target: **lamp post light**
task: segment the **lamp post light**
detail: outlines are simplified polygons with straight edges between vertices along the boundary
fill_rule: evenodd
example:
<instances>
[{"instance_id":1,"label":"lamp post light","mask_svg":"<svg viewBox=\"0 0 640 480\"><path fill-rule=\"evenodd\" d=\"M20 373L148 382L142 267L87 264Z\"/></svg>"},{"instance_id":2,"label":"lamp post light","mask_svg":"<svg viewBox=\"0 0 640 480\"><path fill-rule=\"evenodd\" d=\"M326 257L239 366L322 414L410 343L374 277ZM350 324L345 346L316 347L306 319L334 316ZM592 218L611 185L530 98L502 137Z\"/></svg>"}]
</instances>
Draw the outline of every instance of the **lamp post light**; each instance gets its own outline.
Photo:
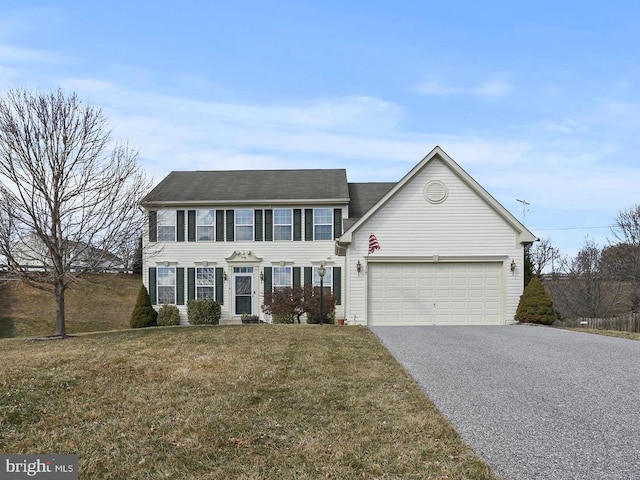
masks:
<instances>
[{"instance_id":1,"label":"lamp post light","mask_svg":"<svg viewBox=\"0 0 640 480\"><path fill-rule=\"evenodd\" d=\"M323 323L323 279L326 273L326 270L322 263L318 270L318 272L320 279L320 315L319 324L322 325Z\"/></svg>"}]
</instances>

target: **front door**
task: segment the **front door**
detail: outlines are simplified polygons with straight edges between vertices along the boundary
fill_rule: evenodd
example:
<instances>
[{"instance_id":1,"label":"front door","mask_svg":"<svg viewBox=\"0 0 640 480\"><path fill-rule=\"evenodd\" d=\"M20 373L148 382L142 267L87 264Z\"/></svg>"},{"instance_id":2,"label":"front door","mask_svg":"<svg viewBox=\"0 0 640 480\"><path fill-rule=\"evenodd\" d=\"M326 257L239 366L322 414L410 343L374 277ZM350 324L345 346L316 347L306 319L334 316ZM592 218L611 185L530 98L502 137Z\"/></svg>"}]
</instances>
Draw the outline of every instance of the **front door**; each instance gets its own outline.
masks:
<instances>
[{"instance_id":1,"label":"front door","mask_svg":"<svg viewBox=\"0 0 640 480\"><path fill-rule=\"evenodd\" d=\"M234 312L237 317L243 314L253 315L253 298L254 294L253 283L253 267L234 267Z\"/></svg>"}]
</instances>

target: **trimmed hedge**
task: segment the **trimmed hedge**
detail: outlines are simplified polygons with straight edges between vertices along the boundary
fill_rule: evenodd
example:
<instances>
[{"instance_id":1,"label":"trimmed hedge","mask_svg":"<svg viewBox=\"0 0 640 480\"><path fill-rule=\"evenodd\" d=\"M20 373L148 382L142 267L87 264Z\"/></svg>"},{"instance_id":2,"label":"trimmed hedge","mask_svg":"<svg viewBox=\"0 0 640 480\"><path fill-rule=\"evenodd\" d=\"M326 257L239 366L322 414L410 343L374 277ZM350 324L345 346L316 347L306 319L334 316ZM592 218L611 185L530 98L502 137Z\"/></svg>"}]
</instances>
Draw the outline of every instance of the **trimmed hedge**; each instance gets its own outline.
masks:
<instances>
[{"instance_id":1,"label":"trimmed hedge","mask_svg":"<svg viewBox=\"0 0 640 480\"><path fill-rule=\"evenodd\" d=\"M158 326L165 326L180 325L180 316L178 307L174 305L163 305L160 309L158 313L157 322Z\"/></svg>"},{"instance_id":2,"label":"trimmed hedge","mask_svg":"<svg viewBox=\"0 0 640 480\"><path fill-rule=\"evenodd\" d=\"M219 303L213 300L189 300L187 303L187 314L189 323L193 325L202 325L207 324L214 325L218 325L221 317L221 307Z\"/></svg>"}]
</instances>

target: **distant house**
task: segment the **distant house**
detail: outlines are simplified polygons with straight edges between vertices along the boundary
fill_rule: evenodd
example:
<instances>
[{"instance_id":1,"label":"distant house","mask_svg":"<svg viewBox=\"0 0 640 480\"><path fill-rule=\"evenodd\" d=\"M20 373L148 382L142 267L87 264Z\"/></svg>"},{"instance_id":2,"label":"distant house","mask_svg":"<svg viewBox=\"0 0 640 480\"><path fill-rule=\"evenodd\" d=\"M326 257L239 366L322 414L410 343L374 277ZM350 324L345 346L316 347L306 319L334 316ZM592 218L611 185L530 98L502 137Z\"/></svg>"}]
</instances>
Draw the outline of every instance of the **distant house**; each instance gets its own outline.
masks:
<instances>
[{"instance_id":1,"label":"distant house","mask_svg":"<svg viewBox=\"0 0 640 480\"><path fill-rule=\"evenodd\" d=\"M348 183L345 169L237 171L173 171L142 200L150 226L143 239L143 279L154 305L177 304L184 324L188 299L213 298L222 304L223 321L236 322L243 313L260 315L265 293L282 286L319 285L319 266L326 268L324 280L336 297L336 318L345 318L349 324L376 325L498 325L512 322L523 287L524 248L537 238L473 179L439 147L435 148L398 183Z\"/></svg>"},{"instance_id":2,"label":"distant house","mask_svg":"<svg viewBox=\"0 0 640 480\"><path fill-rule=\"evenodd\" d=\"M122 272L125 268L123 260L111 253L82 242L65 241L67 261L70 266L70 271L83 271L87 270L99 272ZM16 263L24 270L39 271L46 271L52 268L52 262L44 243L37 235L31 234L22 239L13 249L13 256Z\"/></svg>"}]
</instances>

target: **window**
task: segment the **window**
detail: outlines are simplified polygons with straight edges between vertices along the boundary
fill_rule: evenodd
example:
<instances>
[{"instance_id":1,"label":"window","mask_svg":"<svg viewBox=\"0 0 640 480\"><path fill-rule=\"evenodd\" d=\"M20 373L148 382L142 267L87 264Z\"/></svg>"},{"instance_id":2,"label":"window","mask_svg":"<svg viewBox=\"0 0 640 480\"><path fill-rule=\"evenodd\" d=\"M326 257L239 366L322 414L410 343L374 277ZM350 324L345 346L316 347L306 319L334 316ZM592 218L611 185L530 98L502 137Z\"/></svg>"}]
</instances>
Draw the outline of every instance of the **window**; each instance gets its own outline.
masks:
<instances>
[{"instance_id":1,"label":"window","mask_svg":"<svg viewBox=\"0 0 640 480\"><path fill-rule=\"evenodd\" d=\"M272 280L273 290L275 290L292 286L292 267L273 267L272 274Z\"/></svg>"},{"instance_id":2,"label":"window","mask_svg":"<svg viewBox=\"0 0 640 480\"><path fill-rule=\"evenodd\" d=\"M274 240L292 240L293 221L292 210L288 209L274 209L273 214L273 234Z\"/></svg>"},{"instance_id":3,"label":"window","mask_svg":"<svg viewBox=\"0 0 640 480\"><path fill-rule=\"evenodd\" d=\"M200 267L196 269L196 300L215 300L215 268L211 267Z\"/></svg>"},{"instance_id":4,"label":"window","mask_svg":"<svg viewBox=\"0 0 640 480\"><path fill-rule=\"evenodd\" d=\"M157 300L159 305L172 304L176 304L176 272L174 267L157 267Z\"/></svg>"},{"instance_id":5,"label":"window","mask_svg":"<svg viewBox=\"0 0 640 480\"><path fill-rule=\"evenodd\" d=\"M325 267L326 272L323 279L322 285L325 292L330 293L332 292L333 281L332 277L333 271L332 267ZM313 267L313 286L320 288L320 283L319 267Z\"/></svg>"},{"instance_id":6,"label":"window","mask_svg":"<svg viewBox=\"0 0 640 480\"><path fill-rule=\"evenodd\" d=\"M321 208L317 209L314 209L314 240L333 240L333 213L332 209L326 208Z\"/></svg>"},{"instance_id":7,"label":"window","mask_svg":"<svg viewBox=\"0 0 640 480\"><path fill-rule=\"evenodd\" d=\"M235 210L235 237L236 241L253 241L253 234L254 230L253 226L254 222L254 214L253 210L247 209L241 210Z\"/></svg>"},{"instance_id":8,"label":"window","mask_svg":"<svg viewBox=\"0 0 640 480\"><path fill-rule=\"evenodd\" d=\"M215 238L215 210L197 210L196 221L197 241L213 241Z\"/></svg>"},{"instance_id":9,"label":"window","mask_svg":"<svg viewBox=\"0 0 640 480\"><path fill-rule=\"evenodd\" d=\"M158 241L176 241L176 212L172 210L159 210L157 213L157 237Z\"/></svg>"}]
</instances>

